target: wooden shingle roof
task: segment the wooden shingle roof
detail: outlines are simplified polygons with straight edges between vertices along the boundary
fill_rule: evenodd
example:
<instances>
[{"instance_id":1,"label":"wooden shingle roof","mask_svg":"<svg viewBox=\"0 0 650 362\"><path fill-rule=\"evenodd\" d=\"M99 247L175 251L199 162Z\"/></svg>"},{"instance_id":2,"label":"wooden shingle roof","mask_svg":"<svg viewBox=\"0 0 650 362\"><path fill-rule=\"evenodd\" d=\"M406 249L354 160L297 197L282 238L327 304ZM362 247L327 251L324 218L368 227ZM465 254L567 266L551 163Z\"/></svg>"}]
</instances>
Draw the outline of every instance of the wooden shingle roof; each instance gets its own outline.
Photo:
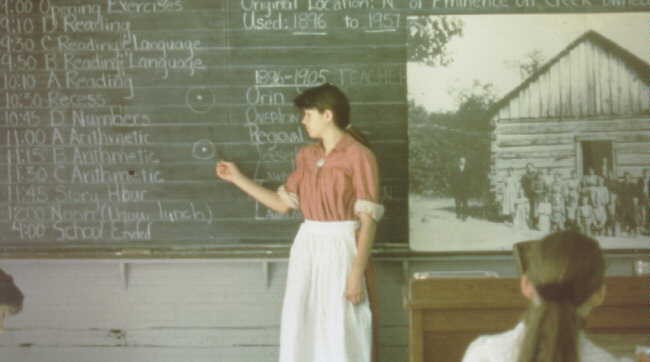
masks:
<instances>
[{"instance_id":1,"label":"wooden shingle roof","mask_svg":"<svg viewBox=\"0 0 650 362\"><path fill-rule=\"evenodd\" d=\"M580 45L586 42L590 42L604 51L621 60L638 78L638 80L647 86L650 86L650 64L606 37L595 31L591 30L586 32L572 42L554 57L548 61L535 72L493 105L489 113L489 119L498 114L500 110L506 106L514 99L518 97L520 93L538 80L557 64L573 50Z\"/></svg>"}]
</instances>

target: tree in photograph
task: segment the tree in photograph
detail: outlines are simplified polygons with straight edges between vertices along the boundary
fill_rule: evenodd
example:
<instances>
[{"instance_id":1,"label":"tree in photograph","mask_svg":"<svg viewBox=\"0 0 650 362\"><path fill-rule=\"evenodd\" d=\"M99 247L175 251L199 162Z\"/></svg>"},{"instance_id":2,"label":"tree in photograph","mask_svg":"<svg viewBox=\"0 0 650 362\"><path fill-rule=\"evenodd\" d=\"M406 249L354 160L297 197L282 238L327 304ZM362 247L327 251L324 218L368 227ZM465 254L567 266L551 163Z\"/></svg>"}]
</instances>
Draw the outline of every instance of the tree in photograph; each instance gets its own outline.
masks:
<instances>
[{"instance_id":1,"label":"tree in photograph","mask_svg":"<svg viewBox=\"0 0 650 362\"><path fill-rule=\"evenodd\" d=\"M415 104L414 100L409 100L409 163L410 167L409 178L410 192L429 196L446 194L446 168L448 160L448 152L453 150L454 142L447 137L447 125L454 114L448 113L428 113L424 107Z\"/></svg>"},{"instance_id":2,"label":"tree in photograph","mask_svg":"<svg viewBox=\"0 0 650 362\"><path fill-rule=\"evenodd\" d=\"M492 83L474 79L470 87L456 90L456 99L458 106L456 113L456 127L464 133L465 139L463 143L463 150L470 165L470 172L473 182L472 186L474 197L482 198L485 204L489 203L489 182L488 177L490 166L490 136L491 126L489 122L489 115L491 109L498 99L497 91Z\"/></svg>"},{"instance_id":3,"label":"tree in photograph","mask_svg":"<svg viewBox=\"0 0 650 362\"><path fill-rule=\"evenodd\" d=\"M453 60L448 54L447 46L452 38L462 36L463 32L463 22L461 19L449 16L432 16L424 17L411 17L407 19L408 43L408 61L421 62L431 66L445 66L451 63Z\"/></svg>"},{"instance_id":4,"label":"tree in photograph","mask_svg":"<svg viewBox=\"0 0 650 362\"><path fill-rule=\"evenodd\" d=\"M410 189L413 193L437 196L450 196L449 170L457 164L459 157L464 156L467 160L472 180L472 197L487 200L489 188L488 178L490 150L490 129L488 111L498 98L493 84L475 80L470 87L455 90L458 107L454 112L428 112L421 106L409 100L409 141Z\"/></svg>"},{"instance_id":5,"label":"tree in photograph","mask_svg":"<svg viewBox=\"0 0 650 362\"><path fill-rule=\"evenodd\" d=\"M490 130L489 121L486 116L497 100L498 96L494 85L489 82L484 83L475 79L470 87L459 89L451 89L452 94L455 94L456 102L458 106L456 114L456 123L455 127L465 129L469 131L482 132Z\"/></svg>"},{"instance_id":6,"label":"tree in photograph","mask_svg":"<svg viewBox=\"0 0 650 362\"><path fill-rule=\"evenodd\" d=\"M522 81L526 79L537 72L547 61L545 56L542 50L538 49L533 49L524 55L524 58L520 60L514 60L506 61L505 64L510 67L516 69L519 73L520 77Z\"/></svg>"}]
</instances>

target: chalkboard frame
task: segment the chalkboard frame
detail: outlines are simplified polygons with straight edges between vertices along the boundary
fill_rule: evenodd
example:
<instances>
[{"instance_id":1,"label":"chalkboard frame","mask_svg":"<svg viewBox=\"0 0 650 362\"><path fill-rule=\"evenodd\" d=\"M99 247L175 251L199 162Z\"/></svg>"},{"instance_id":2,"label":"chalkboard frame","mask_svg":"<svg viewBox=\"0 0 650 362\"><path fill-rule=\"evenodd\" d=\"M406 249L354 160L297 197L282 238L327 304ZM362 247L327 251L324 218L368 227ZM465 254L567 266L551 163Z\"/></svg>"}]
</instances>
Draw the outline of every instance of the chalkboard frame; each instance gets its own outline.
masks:
<instances>
[{"instance_id":1,"label":"chalkboard frame","mask_svg":"<svg viewBox=\"0 0 650 362\"><path fill-rule=\"evenodd\" d=\"M145 253L175 249L171 246L183 249L207 250L211 246L209 242L192 245L177 245L161 243L137 243L131 242L122 246L114 244L107 248L107 245L82 243L75 245L71 244L64 247L51 247L47 244L33 243L12 244L8 243L0 245L3 257L8 257L22 255L74 255L80 252L88 257L92 255L108 255L122 253L137 253L143 249ZM402 8L394 6L397 1L383 0L380 5L372 4L386 10L386 13L398 13L402 16L429 14L490 14L517 13L521 10L510 10L504 12L503 8L487 9L480 11L473 9L464 9L460 11L454 7L445 8L423 9L423 1L417 0L403 1ZM269 244L263 241L256 242L244 241L249 244L246 248L240 249L233 243L214 246L213 250L226 250L236 254L238 250L271 250L277 247L276 244ZM578 6L571 6L568 10L563 8L550 6L536 6L531 8L527 8L526 13L535 12L583 12L586 8ZM394 246L398 249L404 247L408 240L408 232L404 233L406 240L393 240L377 244L376 249L386 248ZM226 36L224 47L229 57L236 48ZM484 255L500 255L506 254L510 252L470 252L469 254ZM225 16L227 35L232 35L231 28L232 20L229 16ZM616 10L619 11L646 11L639 5ZM612 11L604 7L589 7L590 12ZM225 13L233 11L231 2L227 0ZM401 107L406 107L406 94L402 94ZM397 31L398 37L405 34L403 22L402 27ZM287 234L285 243L290 241L293 235ZM338 34L333 34L334 39L339 39ZM295 222L287 228L295 228ZM408 206L407 199L401 202ZM175 251L164 255L174 255ZM437 4L441 2L437 0L432 3ZM514 4L515 0L507 0ZM398 47L402 47L403 52L403 45L397 44ZM182 251L175 255L183 254ZM448 255L456 255L454 252ZM446 251L441 254L447 255ZM228 97L227 91L224 95ZM464 252L459 254L468 254Z\"/></svg>"}]
</instances>

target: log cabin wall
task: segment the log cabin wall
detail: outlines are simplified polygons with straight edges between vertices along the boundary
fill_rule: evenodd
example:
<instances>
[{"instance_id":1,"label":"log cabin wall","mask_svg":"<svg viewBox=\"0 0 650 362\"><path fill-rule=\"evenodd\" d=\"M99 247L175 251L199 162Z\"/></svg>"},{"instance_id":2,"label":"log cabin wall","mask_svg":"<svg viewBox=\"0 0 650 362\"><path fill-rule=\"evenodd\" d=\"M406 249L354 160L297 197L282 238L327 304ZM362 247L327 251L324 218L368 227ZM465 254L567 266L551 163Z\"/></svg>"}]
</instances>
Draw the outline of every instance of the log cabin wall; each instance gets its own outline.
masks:
<instances>
[{"instance_id":1,"label":"log cabin wall","mask_svg":"<svg viewBox=\"0 0 650 362\"><path fill-rule=\"evenodd\" d=\"M650 65L596 32L590 31L577 39L497 103L491 116L492 131L490 176L492 189L500 198L500 191L509 167L517 174L523 174L527 163L531 163L538 169L549 169L567 178L574 169L579 177L583 174L583 143L603 141L611 147L611 168L620 177L627 171L637 178L648 165L650 146L648 137L649 83Z\"/></svg>"}]
</instances>

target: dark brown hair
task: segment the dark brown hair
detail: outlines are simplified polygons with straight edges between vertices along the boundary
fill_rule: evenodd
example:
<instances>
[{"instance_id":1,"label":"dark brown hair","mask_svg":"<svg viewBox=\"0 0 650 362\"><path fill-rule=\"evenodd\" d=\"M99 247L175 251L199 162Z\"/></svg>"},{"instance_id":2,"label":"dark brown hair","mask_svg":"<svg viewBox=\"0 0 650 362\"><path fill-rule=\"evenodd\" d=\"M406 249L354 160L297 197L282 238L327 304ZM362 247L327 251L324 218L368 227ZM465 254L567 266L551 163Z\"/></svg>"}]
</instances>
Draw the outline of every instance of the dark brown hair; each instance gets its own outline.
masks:
<instances>
[{"instance_id":1,"label":"dark brown hair","mask_svg":"<svg viewBox=\"0 0 650 362\"><path fill-rule=\"evenodd\" d=\"M347 96L337 87L329 83L326 83L319 86L307 89L297 96L294 100L294 104L299 110L310 109L316 109L321 113L328 109L332 112L334 121L338 128L348 133L358 141L368 147L370 147L369 143L365 136L356 128L351 125L350 120L350 105Z\"/></svg>"},{"instance_id":2,"label":"dark brown hair","mask_svg":"<svg viewBox=\"0 0 650 362\"><path fill-rule=\"evenodd\" d=\"M12 276L6 273L0 268L0 305L8 305L10 308L10 313L15 314L21 311L23 306L23 301L24 297L22 293L14 283Z\"/></svg>"},{"instance_id":3,"label":"dark brown hair","mask_svg":"<svg viewBox=\"0 0 650 362\"><path fill-rule=\"evenodd\" d=\"M578 334L583 326L583 318L578 312L578 308L590 299L602 286L604 281L605 265L604 259L597 241L574 231L562 231L549 235L537 243L532 243L526 254L526 275L535 288L540 300L530 304L524 319L526 329L518 362L575 362L579 361L578 342Z\"/></svg>"}]
</instances>

